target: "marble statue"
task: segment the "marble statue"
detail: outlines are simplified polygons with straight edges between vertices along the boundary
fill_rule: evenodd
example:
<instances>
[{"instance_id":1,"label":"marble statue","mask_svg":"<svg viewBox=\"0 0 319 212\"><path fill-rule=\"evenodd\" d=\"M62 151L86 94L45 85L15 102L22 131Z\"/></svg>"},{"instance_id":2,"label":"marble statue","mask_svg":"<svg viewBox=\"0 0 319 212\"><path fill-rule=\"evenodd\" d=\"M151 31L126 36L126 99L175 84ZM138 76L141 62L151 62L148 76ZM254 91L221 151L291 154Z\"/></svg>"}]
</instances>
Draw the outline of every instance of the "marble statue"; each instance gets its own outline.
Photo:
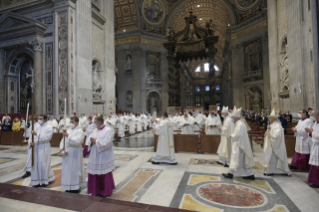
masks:
<instances>
[{"instance_id":1,"label":"marble statue","mask_svg":"<svg viewBox=\"0 0 319 212\"><path fill-rule=\"evenodd\" d=\"M169 41L174 41L175 33L173 29L171 29L171 26L167 28L169 29L166 30L166 35Z\"/></svg>"},{"instance_id":2,"label":"marble statue","mask_svg":"<svg viewBox=\"0 0 319 212\"><path fill-rule=\"evenodd\" d=\"M102 85L100 81L98 73L99 63L95 63L95 65L93 67L93 92L98 93L100 93L102 89Z\"/></svg>"},{"instance_id":3,"label":"marble statue","mask_svg":"<svg viewBox=\"0 0 319 212\"><path fill-rule=\"evenodd\" d=\"M126 101L126 105L128 106L132 106L133 104L132 99L133 101L133 95L131 91L130 90L127 94Z\"/></svg>"},{"instance_id":4,"label":"marble statue","mask_svg":"<svg viewBox=\"0 0 319 212\"><path fill-rule=\"evenodd\" d=\"M248 90L249 95L253 98L252 110L253 109L255 111L260 111L261 109L261 97L258 91L256 89L254 92L250 90Z\"/></svg>"},{"instance_id":5,"label":"marble statue","mask_svg":"<svg viewBox=\"0 0 319 212\"><path fill-rule=\"evenodd\" d=\"M213 24L213 20L211 19L210 18L210 22L206 22L206 29L205 27L206 35L209 36L213 36L215 32L214 28L216 28L216 26L217 25Z\"/></svg>"},{"instance_id":6,"label":"marble statue","mask_svg":"<svg viewBox=\"0 0 319 212\"><path fill-rule=\"evenodd\" d=\"M132 59L131 55L127 55L126 62L126 71L132 71L132 67L131 62L132 64Z\"/></svg>"},{"instance_id":7,"label":"marble statue","mask_svg":"<svg viewBox=\"0 0 319 212\"><path fill-rule=\"evenodd\" d=\"M286 44L285 48L286 50L284 58L282 59L280 63L281 69L281 77L282 83L281 90L284 91L289 91L289 78L288 61L288 45Z\"/></svg>"}]
</instances>

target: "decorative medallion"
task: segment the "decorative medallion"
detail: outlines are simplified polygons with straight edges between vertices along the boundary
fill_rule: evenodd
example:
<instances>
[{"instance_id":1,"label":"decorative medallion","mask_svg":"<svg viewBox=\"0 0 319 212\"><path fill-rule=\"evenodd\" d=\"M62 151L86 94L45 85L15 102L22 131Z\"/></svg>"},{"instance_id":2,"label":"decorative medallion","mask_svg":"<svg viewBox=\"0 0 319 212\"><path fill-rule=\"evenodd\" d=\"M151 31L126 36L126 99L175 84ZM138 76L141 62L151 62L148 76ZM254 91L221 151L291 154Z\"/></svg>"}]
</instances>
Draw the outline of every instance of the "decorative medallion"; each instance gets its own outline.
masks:
<instances>
[{"instance_id":1,"label":"decorative medallion","mask_svg":"<svg viewBox=\"0 0 319 212\"><path fill-rule=\"evenodd\" d=\"M60 40L59 44L59 48L62 50L66 49L68 44L66 40L65 39L61 39L63 40Z\"/></svg>"},{"instance_id":2,"label":"decorative medallion","mask_svg":"<svg viewBox=\"0 0 319 212\"><path fill-rule=\"evenodd\" d=\"M200 197L204 199L221 205L241 207L260 207L264 205L267 201L266 197L261 193L254 189L243 186L230 184L212 183L208 183L210 184L205 184L199 187L198 187L197 191Z\"/></svg>"},{"instance_id":3,"label":"decorative medallion","mask_svg":"<svg viewBox=\"0 0 319 212\"><path fill-rule=\"evenodd\" d=\"M164 21L166 14L165 7L164 3L160 0L144 0L143 4L142 5L142 13L144 18L148 24L153 25L159 25Z\"/></svg>"},{"instance_id":4,"label":"decorative medallion","mask_svg":"<svg viewBox=\"0 0 319 212\"><path fill-rule=\"evenodd\" d=\"M235 4L238 9L243 10L247 10L251 9L257 5L259 1L260 0L235 0Z\"/></svg>"}]
</instances>

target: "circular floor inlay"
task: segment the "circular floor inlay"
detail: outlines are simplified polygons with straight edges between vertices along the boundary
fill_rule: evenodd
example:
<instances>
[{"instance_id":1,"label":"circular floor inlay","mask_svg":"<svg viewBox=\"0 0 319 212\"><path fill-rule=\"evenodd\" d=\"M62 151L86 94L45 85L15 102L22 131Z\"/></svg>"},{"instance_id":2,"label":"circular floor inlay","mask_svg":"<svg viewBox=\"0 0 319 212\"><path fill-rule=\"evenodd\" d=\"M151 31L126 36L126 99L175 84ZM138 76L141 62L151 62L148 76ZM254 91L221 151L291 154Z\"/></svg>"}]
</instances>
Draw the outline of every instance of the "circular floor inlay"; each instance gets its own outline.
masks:
<instances>
[{"instance_id":1,"label":"circular floor inlay","mask_svg":"<svg viewBox=\"0 0 319 212\"><path fill-rule=\"evenodd\" d=\"M252 207L261 206L265 201L264 196L259 192L253 189L244 186L229 184L206 184L198 187L198 193L201 197L205 199L216 203L230 206L245 207Z\"/></svg>"}]
</instances>

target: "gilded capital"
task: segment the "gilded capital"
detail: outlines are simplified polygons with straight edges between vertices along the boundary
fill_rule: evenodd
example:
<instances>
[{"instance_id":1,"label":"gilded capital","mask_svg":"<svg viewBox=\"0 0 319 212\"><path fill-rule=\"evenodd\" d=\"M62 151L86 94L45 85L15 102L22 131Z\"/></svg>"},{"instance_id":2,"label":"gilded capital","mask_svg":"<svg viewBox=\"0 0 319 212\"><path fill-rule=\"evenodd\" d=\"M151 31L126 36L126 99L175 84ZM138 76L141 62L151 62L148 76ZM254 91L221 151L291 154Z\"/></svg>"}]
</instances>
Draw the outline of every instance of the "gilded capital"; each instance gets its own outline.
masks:
<instances>
[{"instance_id":1,"label":"gilded capital","mask_svg":"<svg viewBox=\"0 0 319 212\"><path fill-rule=\"evenodd\" d=\"M39 51L43 52L43 42L42 42L38 40L35 40L28 43L33 47L31 48L35 51Z\"/></svg>"}]
</instances>

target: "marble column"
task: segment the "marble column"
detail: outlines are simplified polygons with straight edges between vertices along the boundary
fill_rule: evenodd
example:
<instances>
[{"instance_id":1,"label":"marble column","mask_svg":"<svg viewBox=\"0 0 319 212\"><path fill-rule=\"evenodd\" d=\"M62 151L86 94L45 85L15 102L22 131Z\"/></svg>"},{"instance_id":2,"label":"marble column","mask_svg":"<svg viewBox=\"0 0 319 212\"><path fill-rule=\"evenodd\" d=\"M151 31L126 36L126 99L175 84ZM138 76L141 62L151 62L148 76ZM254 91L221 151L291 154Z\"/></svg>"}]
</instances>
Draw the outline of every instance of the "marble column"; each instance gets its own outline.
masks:
<instances>
[{"instance_id":1,"label":"marble column","mask_svg":"<svg viewBox=\"0 0 319 212\"><path fill-rule=\"evenodd\" d=\"M4 74L5 60L5 50L1 49L0 50L0 113L5 113L5 81L4 77L5 73Z\"/></svg>"},{"instance_id":2,"label":"marble column","mask_svg":"<svg viewBox=\"0 0 319 212\"><path fill-rule=\"evenodd\" d=\"M33 67L35 71L34 82L35 80L34 98L35 110L35 114L43 114L43 89L44 91L43 82L43 43L40 41L36 40L29 43L32 47L34 51L34 67Z\"/></svg>"},{"instance_id":3,"label":"marble column","mask_svg":"<svg viewBox=\"0 0 319 212\"><path fill-rule=\"evenodd\" d=\"M233 99L233 103L236 107L241 108L244 104L244 95L243 82L242 75L244 72L244 47L242 43L235 45L232 48L232 82L233 88L232 86Z\"/></svg>"}]
</instances>

